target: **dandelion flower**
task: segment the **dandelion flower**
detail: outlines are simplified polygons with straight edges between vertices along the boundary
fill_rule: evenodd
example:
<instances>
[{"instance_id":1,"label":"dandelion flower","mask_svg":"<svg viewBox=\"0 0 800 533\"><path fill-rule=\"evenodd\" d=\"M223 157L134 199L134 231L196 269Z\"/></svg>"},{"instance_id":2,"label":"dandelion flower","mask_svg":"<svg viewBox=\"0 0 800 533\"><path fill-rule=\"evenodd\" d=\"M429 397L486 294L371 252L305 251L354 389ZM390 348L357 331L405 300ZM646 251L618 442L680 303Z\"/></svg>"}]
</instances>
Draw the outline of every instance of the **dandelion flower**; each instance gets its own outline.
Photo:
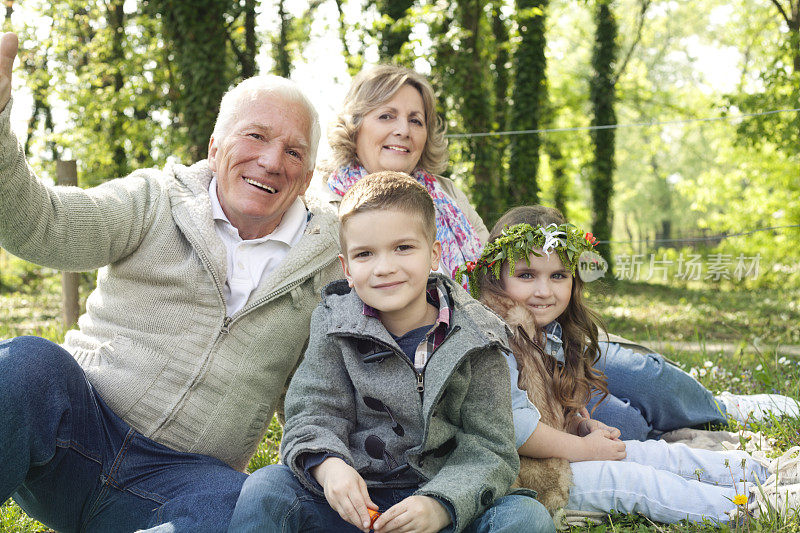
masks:
<instances>
[{"instance_id":1,"label":"dandelion flower","mask_svg":"<svg viewBox=\"0 0 800 533\"><path fill-rule=\"evenodd\" d=\"M748 501L748 497L746 495L742 494L738 494L733 498L733 503L738 506L745 505L746 505Z\"/></svg>"}]
</instances>

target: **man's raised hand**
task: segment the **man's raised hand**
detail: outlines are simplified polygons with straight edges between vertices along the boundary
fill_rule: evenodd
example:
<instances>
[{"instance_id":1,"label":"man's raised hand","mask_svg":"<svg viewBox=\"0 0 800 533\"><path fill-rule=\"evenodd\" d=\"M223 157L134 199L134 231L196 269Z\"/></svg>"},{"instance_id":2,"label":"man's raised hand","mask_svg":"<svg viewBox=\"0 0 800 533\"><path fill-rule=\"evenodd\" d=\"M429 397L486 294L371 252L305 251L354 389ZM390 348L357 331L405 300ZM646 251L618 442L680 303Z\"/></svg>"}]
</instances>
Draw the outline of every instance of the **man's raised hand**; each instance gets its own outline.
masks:
<instances>
[{"instance_id":1,"label":"man's raised hand","mask_svg":"<svg viewBox=\"0 0 800 533\"><path fill-rule=\"evenodd\" d=\"M7 104L10 99L11 93L12 67L17 54L18 44L18 36L14 33L4 33L0 42L0 111L4 110Z\"/></svg>"}]
</instances>

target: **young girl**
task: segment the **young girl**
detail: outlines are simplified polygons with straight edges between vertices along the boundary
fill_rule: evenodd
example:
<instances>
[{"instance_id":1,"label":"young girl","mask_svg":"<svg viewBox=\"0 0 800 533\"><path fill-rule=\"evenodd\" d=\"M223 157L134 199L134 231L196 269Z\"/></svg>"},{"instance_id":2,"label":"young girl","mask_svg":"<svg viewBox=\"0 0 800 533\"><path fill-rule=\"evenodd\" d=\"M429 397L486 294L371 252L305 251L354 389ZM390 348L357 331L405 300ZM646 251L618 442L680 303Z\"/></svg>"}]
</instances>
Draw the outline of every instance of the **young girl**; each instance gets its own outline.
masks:
<instances>
[{"instance_id":1,"label":"young girl","mask_svg":"<svg viewBox=\"0 0 800 533\"><path fill-rule=\"evenodd\" d=\"M700 521L705 518L724 522L744 497L755 480L765 481L768 469L742 451L714 452L658 441L619 441L619 431L590 418L585 407L594 391L607 392L604 375L592 367L598 356L598 317L582 302L583 282L575 273L580 253L592 249L592 237L567 224L558 210L539 206L513 208L497 222L480 259L459 270L469 278L471 292L503 317L513 330L512 348L519 368L519 382L541 414L541 420L519 450L523 462L519 482L539 492L539 498L551 512L559 507L582 511L639 513L659 522Z\"/></svg>"}]
</instances>

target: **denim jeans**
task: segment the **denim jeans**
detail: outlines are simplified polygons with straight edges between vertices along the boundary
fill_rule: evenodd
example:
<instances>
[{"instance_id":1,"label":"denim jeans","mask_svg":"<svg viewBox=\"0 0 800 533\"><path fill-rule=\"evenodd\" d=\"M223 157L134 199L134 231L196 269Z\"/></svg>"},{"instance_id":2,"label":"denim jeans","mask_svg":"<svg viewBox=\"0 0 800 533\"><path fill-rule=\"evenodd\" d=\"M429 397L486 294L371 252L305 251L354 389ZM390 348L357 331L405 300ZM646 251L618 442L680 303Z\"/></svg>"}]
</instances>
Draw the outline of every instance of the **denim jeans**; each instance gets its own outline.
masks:
<instances>
[{"instance_id":1,"label":"denim jeans","mask_svg":"<svg viewBox=\"0 0 800 533\"><path fill-rule=\"evenodd\" d=\"M113 413L92 388L82 370L69 353L53 343L37 337L20 337L0 342L0 466L0 503L11 496L27 514L58 531L126 532L148 528L161 532L202 531L225 531L246 475L211 457L175 451L139 434Z\"/></svg>"},{"instance_id":2,"label":"denim jeans","mask_svg":"<svg viewBox=\"0 0 800 533\"><path fill-rule=\"evenodd\" d=\"M231 521L230 533L258 532L263 533L281 533L292 532L315 533L359 533L359 529L343 520L330 506L325 498L309 491L298 481L289 468L283 465L271 465L254 472L245 483ZM520 495L510 495L499 499L484 513L464 530L470 533L530 532L534 533L555 532L554 523L543 505L531 497ZM370 488L370 496L382 512L414 493L416 489L382 489Z\"/></svg>"},{"instance_id":3,"label":"denim jeans","mask_svg":"<svg viewBox=\"0 0 800 533\"><path fill-rule=\"evenodd\" d=\"M640 513L658 522L672 523L684 520L699 522L705 518L720 522L728 522L727 512L736 508L732 501L736 494L748 494L744 481L751 485L757 478L762 484L767 476L767 469L743 451L718 452L691 448L685 445L650 440L646 441L626 441L627 457L621 461L588 461L571 463L573 482L567 507L571 509L605 512L615 510L625 513Z\"/></svg>"},{"instance_id":4,"label":"denim jeans","mask_svg":"<svg viewBox=\"0 0 800 533\"><path fill-rule=\"evenodd\" d=\"M664 360L663 356L654 353L642 354L614 343L600 342L601 357L594 367L607 374L609 395L593 412L592 417L621 430L623 440L645 440L649 438L656 438L665 432L684 427L692 427L708 423L725 423L725 408L716 402L712 394L696 380L676 366ZM599 399L594 396L588 407L590 413Z\"/></svg>"}]
</instances>

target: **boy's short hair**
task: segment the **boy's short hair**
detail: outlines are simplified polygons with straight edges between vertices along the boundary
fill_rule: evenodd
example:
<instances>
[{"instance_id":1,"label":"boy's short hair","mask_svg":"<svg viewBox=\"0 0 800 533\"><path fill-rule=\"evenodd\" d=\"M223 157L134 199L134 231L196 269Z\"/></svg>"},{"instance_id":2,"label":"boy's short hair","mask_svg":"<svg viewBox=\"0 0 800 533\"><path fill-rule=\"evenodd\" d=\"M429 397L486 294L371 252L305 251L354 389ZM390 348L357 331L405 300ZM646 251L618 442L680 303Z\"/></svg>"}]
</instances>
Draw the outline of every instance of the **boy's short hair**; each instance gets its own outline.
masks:
<instances>
[{"instance_id":1,"label":"boy's short hair","mask_svg":"<svg viewBox=\"0 0 800 533\"><path fill-rule=\"evenodd\" d=\"M347 220L356 214L379 209L398 209L419 217L425 236L431 244L436 238L435 211L433 200L425 187L405 173L390 171L382 171L367 175L355 183L344 196L339 208L340 230L339 228L340 245L344 254L345 250L344 226Z\"/></svg>"}]
</instances>

